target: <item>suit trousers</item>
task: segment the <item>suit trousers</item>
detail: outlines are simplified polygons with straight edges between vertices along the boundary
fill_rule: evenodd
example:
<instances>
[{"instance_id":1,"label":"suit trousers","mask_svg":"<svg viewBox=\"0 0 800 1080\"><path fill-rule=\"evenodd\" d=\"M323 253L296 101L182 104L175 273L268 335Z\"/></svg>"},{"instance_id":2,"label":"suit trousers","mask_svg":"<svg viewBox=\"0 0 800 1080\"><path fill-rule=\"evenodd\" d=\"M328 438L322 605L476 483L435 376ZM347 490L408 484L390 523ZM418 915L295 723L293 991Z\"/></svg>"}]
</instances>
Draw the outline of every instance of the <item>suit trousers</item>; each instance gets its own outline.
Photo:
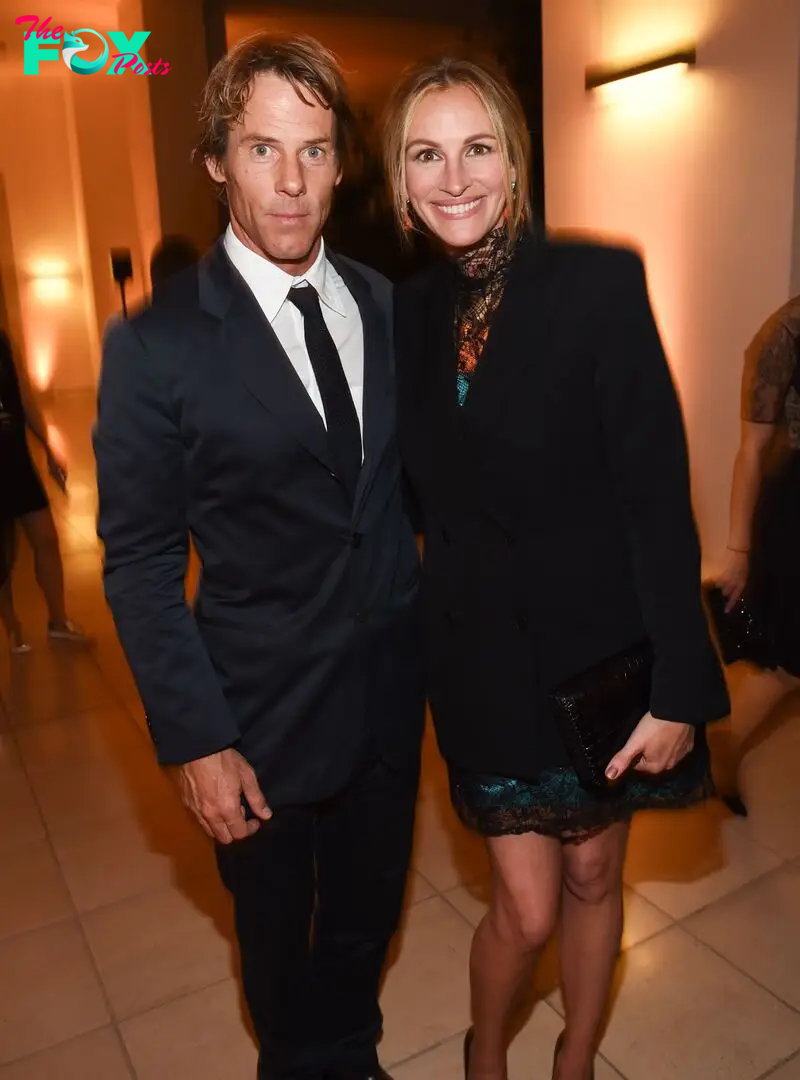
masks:
<instances>
[{"instance_id":1,"label":"suit trousers","mask_svg":"<svg viewBox=\"0 0 800 1080\"><path fill-rule=\"evenodd\" d=\"M397 770L376 761L360 773L345 790L321 803L281 808L253 836L230 845L217 845L217 860L224 883L233 896L245 996L260 1047L258 1080L362 1080L375 1074L378 1063L376 1045L383 1028L378 1000L379 986L388 946L400 920L411 849L419 769Z\"/></svg>"}]
</instances>

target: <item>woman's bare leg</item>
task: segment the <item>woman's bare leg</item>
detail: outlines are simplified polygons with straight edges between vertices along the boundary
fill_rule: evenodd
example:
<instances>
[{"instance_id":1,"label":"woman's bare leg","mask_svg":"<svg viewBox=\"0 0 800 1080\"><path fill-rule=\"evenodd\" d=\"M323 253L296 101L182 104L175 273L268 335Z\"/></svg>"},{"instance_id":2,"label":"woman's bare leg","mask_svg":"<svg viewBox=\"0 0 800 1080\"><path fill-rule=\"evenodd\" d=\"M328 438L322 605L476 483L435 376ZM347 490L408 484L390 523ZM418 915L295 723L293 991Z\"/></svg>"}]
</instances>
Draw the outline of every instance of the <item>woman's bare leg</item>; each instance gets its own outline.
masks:
<instances>
[{"instance_id":1,"label":"woman's bare leg","mask_svg":"<svg viewBox=\"0 0 800 1080\"><path fill-rule=\"evenodd\" d=\"M50 627L64 629L68 624L65 604L63 568L57 531L51 509L47 508L28 514L21 518L21 523L33 551L35 575L48 607Z\"/></svg>"},{"instance_id":2,"label":"woman's bare leg","mask_svg":"<svg viewBox=\"0 0 800 1080\"><path fill-rule=\"evenodd\" d=\"M558 910L561 875L561 845L559 841L531 833L491 838L487 842L492 868L493 893L490 908L477 930L473 940L470 965L474 1035L470 1055L469 1080L505 1080L509 1027L518 994L540 951L554 929Z\"/></svg>"},{"instance_id":3,"label":"woman's bare leg","mask_svg":"<svg viewBox=\"0 0 800 1080\"><path fill-rule=\"evenodd\" d=\"M788 695L800 688L800 678L780 669L772 671L754 671L747 669L735 672L732 689L733 708L731 716L724 725L713 725L709 732L715 782L723 799L739 813L746 812L740 803L738 778L743 757L775 710Z\"/></svg>"},{"instance_id":4,"label":"woman's bare leg","mask_svg":"<svg viewBox=\"0 0 800 1080\"><path fill-rule=\"evenodd\" d=\"M561 972L566 1021L563 1044L555 1071L558 1080L591 1080L601 1025L608 1001L614 969L619 955L623 922L623 888L622 873L629 828L626 823L618 823L585 842L564 844L563 854L564 871L561 916Z\"/></svg>"},{"instance_id":5,"label":"woman's bare leg","mask_svg":"<svg viewBox=\"0 0 800 1080\"><path fill-rule=\"evenodd\" d=\"M13 593L10 573L0 588L0 618L5 628L12 651L27 651L22 628L14 606Z\"/></svg>"}]
</instances>

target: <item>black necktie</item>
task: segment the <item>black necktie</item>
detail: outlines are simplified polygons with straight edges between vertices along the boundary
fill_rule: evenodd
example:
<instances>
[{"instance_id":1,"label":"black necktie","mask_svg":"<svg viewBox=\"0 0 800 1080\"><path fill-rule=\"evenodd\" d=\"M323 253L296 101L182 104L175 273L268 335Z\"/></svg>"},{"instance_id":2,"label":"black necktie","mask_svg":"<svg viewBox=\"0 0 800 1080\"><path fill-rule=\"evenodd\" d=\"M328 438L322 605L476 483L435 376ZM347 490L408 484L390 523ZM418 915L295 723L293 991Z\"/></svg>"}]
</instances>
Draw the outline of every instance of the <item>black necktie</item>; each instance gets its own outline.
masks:
<instances>
[{"instance_id":1,"label":"black necktie","mask_svg":"<svg viewBox=\"0 0 800 1080\"><path fill-rule=\"evenodd\" d=\"M319 390L325 415L329 439L340 477L350 494L354 496L362 462L362 446L360 426L351 391L346 378L338 351L324 320L317 291L309 285L290 288L287 298L302 312L306 345Z\"/></svg>"}]
</instances>

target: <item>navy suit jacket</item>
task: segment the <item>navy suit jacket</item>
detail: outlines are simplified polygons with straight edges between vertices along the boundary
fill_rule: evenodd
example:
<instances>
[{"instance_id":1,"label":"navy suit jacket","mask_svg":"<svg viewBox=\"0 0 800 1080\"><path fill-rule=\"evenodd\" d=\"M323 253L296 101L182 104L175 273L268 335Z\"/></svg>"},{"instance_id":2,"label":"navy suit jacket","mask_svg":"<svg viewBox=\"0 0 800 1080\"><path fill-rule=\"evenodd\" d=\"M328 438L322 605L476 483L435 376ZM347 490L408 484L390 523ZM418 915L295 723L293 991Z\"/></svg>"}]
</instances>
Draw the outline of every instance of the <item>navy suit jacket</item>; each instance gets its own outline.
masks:
<instances>
[{"instance_id":1,"label":"navy suit jacket","mask_svg":"<svg viewBox=\"0 0 800 1080\"><path fill-rule=\"evenodd\" d=\"M105 545L105 588L119 634L143 700L160 762L182 763L233 746L254 765L271 805L314 801L339 791L370 755L402 767L416 763L424 712L418 620L418 557L415 539L403 509L401 471L396 440L391 284L352 260L329 255L357 302L363 322L365 353L364 422L365 459L354 504L337 476L325 426L251 292L231 264L220 240L203 262L168 282L150 307L110 331L105 343L95 440L99 493L99 533ZM187 602L184 584L191 536L203 569L194 606Z\"/></svg>"}]
</instances>

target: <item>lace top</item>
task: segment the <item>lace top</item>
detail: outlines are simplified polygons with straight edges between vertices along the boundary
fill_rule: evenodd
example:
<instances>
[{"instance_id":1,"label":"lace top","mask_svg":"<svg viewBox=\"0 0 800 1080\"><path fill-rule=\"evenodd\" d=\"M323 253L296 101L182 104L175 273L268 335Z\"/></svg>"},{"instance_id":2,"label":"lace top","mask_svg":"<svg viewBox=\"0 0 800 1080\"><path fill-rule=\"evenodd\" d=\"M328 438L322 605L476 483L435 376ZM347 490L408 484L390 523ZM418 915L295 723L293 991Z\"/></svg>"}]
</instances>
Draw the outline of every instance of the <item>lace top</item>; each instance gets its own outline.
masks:
<instances>
[{"instance_id":1,"label":"lace top","mask_svg":"<svg viewBox=\"0 0 800 1080\"><path fill-rule=\"evenodd\" d=\"M746 421L781 425L785 429L791 449L800 451L800 374L798 370L798 354L800 350L800 295L791 300L769 318L753 340L746 353L742 414Z\"/></svg>"},{"instance_id":2,"label":"lace top","mask_svg":"<svg viewBox=\"0 0 800 1080\"><path fill-rule=\"evenodd\" d=\"M456 269L458 285L455 318L455 340L457 355L458 405L463 405L466 399L470 382L479 361L495 315L503 295L509 269L515 253L515 246L509 244L506 227L502 224L488 234L481 244L456 260Z\"/></svg>"}]
</instances>

